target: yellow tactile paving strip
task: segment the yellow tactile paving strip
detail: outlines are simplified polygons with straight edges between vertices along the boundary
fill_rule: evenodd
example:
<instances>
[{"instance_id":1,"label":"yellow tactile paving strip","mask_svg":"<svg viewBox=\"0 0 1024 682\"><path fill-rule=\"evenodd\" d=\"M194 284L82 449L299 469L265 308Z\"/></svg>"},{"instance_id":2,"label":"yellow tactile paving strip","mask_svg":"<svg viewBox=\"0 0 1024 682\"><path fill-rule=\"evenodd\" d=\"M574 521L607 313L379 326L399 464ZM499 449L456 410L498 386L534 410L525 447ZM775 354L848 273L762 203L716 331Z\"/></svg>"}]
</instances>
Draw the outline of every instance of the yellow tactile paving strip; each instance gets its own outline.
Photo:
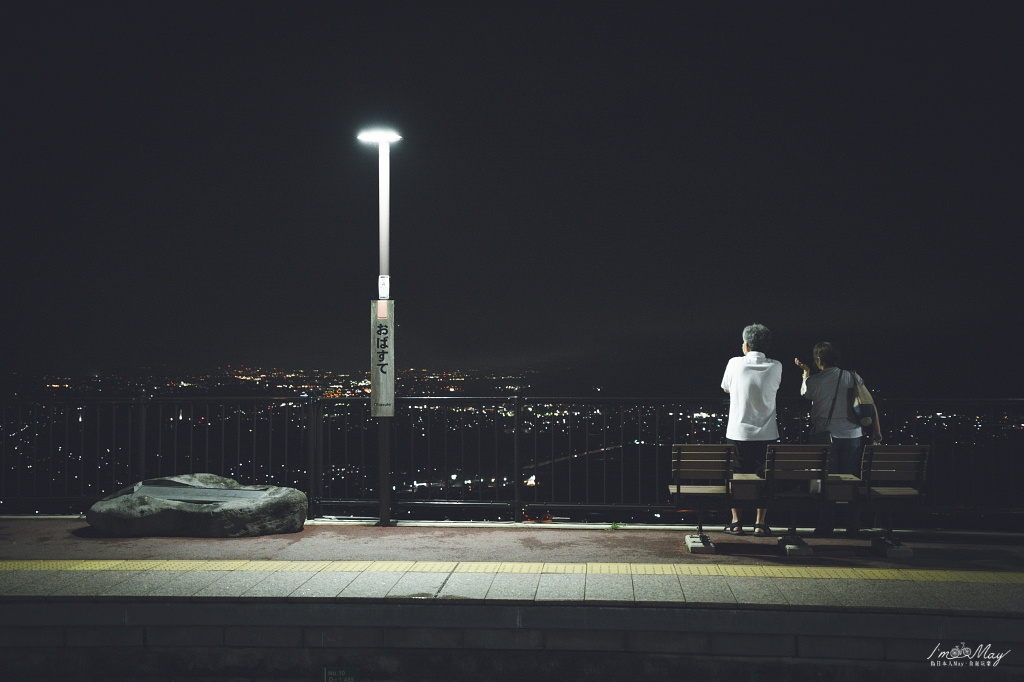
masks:
<instances>
[{"instance_id":1,"label":"yellow tactile paving strip","mask_svg":"<svg viewBox=\"0 0 1024 682\"><path fill-rule=\"evenodd\" d=\"M367 570L374 562L366 560L362 561L332 561L322 570L337 572L361 572Z\"/></svg>"},{"instance_id":2,"label":"yellow tactile paving strip","mask_svg":"<svg viewBox=\"0 0 1024 682\"><path fill-rule=\"evenodd\" d=\"M245 560L213 560L211 561L201 562L201 570L188 567L195 564L191 562L184 562L180 565L176 565L175 562L168 561L166 566L153 570L196 570L219 571L250 570L249 566L252 562Z\"/></svg>"},{"instance_id":3,"label":"yellow tactile paving strip","mask_svg":"<svg viewBox=\"0 0 1024 682\"><path fill-rule=\"evenodd\" d=\"M117 567L117 570L127 570L131 571L146 570L158 570L169 563L165 560L129 560L120 563ZM239 562L243 564L248 562Z\"/></svg>"},{"instance_id":4,"label":"yellow tactile paving strip","mask_svg":"<svg viewBox=\"0 0 1024 682\"><path fill-rule=\"evenodd\" d=\"M631 574L631 565L627 563L588 563L586 566L586 573L591 574Z\"/></svg>"},{"instance_id":5,"label":"yellow tactile paving strip","mask_svg":"<svg viewBox=\"0 0 1024 682\"><path fill-rule=\"evenodd\" d=\"M530 563L508 562L502 562L497 572L502 573L534 573L538 574L542 572L543 563Z\"/></svg>"},{"instance_id":6,"label":"yellow tactile paving strip","mask_svg":"<svg viewBox=\"0 0 1024 682\"><path fill-rule=\"evenodd\" d=\"M544 563L541 573L566 574L572 574L587 573L587 564L563 563Z\"/></svg>"},{"instance_id":7,"label":"yellow tactile paving strip","mask_svg":"<svg viewBox=\"0 0 1024 682\"><path fill-rule=\"evenodd\" d=\"M676 573L675 564L630 564L630 573L637 575L672 575Z\"/></svg>"},{"instance_id":8,"label":"yellow tactile paving strip","mask_svg":"<svg viewBox=\"0 0 1024 682\"><path fill-rule=\"evenodd\" d=\"M474 573L586 574L661 575L868 580L895 580L925 582L995 583L1024 584L1024 572L1000 572L929 569L869 568L848 568L809 566L775 566L728 564L614 563L470 562L412 561L313 561L229 560L0 560L0 571L235 571L258 572L403 572Z\"/></svg>"},{"instance_id":9,"label":"yellow tactile paving strip","mask_svg":"<svg viewBox=\"0 0 1024 682\"><path fill-rule=\"evenodd\" d=\"M424 562L416 561L412 568L408 569L411 572L427 572L450 573L456 568L458 562Z\"/></svg>"},{"instance_id":10,"label":"yellow tactile paving strip","mask_svg":"<svg viewBox=\"0 0 1024 682\"><path fill-rule=\"evenodd\" d=\"M0 570L68 570L79 564L88 563L84 561L50 560L52 561L41 560L36 561L4 561L0 562Z\"/></svg>"},{"instance_id":11,"label":"yellow tactile paving strip","mask_svg":"<svg viewBox=\"0 0 1024 682\"><path fill-rule=\"evenodd\" d=\"M466 573L495 573L500 572L501 562L459 562L453 572Z\"/></svg>"},{"instance_id":12,"label":"yellow tactile paving strip","mask_svg":"<svg viewBox=\"0 0 1024 682\"><path fill-rule=\"evenodd\" d=\"M720 565L710 564L674 564L675 573L679 575L711 575L718 576L722 575Z\"/></svg>"},{"instance_id":13,"label":"yellow tactile paving strip","mask_svg":"<svg viewBox=\"0 0 1024 682\"><path fill-rule=\"evenodd\" d=\"M366 570L370 572L407 572L411 570L416 562L412 561L376 561Z\"/></svg>"}]
</instances>

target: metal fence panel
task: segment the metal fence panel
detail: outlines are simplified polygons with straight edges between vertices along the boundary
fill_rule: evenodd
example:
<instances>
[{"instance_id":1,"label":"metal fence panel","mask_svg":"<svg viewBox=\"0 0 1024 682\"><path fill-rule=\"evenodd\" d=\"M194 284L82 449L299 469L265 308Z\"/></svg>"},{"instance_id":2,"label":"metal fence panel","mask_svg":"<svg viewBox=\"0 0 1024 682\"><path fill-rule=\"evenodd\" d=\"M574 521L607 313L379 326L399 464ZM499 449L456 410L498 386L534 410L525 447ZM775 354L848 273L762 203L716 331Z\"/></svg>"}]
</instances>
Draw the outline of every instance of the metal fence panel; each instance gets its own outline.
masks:
<instances>
[{"instance_id":1,"label":"metal fence panel","mask_svg":"<svg viewBox=\"0 0 1024 682\"><path fill-rule=\"evenodd\" d=\"M320 504L370 506L378 501L377 430L366 399L258 398L170 398L95 400L13 401L0 405L0 513L83 511L98 499L143 478L202 472L231 477L243 484L271 484L298 488L309 493L316 514ZM422 398L400 398L394 423L391 484L396 505L445 507L496 504L522 509L522 505L603 508L670 508L671 446L675 442L715 443L724 441L729 404L722 400L655 400L587 398ZM1024 401L884 401L881 406L885 443L932 445L926 490L928 509L952 513L1024 510L1018 491L1024 479ZM809 428L808 404L801 400L779 400L779 426L783 442L805 442ZM445 511L423 512L443 518Z\"/></svg>"}]
</instances>

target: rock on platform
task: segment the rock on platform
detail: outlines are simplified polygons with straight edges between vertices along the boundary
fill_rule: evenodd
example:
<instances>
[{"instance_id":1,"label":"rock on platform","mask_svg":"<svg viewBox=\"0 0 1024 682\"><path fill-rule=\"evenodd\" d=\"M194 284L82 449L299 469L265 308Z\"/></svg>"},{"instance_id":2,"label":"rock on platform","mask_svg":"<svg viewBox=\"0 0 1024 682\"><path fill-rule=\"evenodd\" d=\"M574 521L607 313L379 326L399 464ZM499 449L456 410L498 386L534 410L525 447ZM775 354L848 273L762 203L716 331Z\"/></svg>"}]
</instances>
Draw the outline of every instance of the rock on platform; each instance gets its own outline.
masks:
<instances>
[{"instance_id":1,"label":"rock on platform","mask_svg":"<svg viewBox=\"0 0 1024 682\"><path fill-rule=\"evenodd\" d=\"M244 486L232 479L204 473L145 480L115 493L94 504L87 513L87 522L101 532L122 536L242 537L301 532L306 517L307 497L303 492L292 488L260 485Z\"/></svg>"}]
</instances>

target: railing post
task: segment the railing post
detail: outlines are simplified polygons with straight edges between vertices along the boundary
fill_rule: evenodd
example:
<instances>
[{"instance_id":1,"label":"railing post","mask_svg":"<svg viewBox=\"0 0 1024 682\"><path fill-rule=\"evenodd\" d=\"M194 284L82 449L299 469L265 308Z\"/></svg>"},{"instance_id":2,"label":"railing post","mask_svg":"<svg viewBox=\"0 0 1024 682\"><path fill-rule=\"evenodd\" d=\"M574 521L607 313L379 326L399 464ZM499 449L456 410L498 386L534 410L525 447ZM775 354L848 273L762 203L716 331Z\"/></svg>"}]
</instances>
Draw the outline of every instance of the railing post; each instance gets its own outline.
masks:
<instances>
[{"instance_id":1,"label":"railing post","mask_svg":"<svg viewBox=\"0 0 1024 682\"><path fill-rule=\"evenodd\" d=\"M309 397L307 420L307 436L306 489L308 501L308 516L313 519L318 515L319 497L316 493L316 487L317 473L316 468L317 456L317 436L319 429L317 402L316 397Z\"/></svg>"},{"instance_id":2,"label":"railing post","mask_svg":"<svg viewBox=\"0 0 1024 682\"><path fill-rule=\"evenodd\" d=\"M380 520L377 525L385 527L391 525L391 477L390 472L392 428L394 417L377 417L378 429L379 505Z\"/></svg>"},{"instance_id":3,"label":"railing post","mask_svg":"<svg viewBox=\"0 0 1024 682\"><path fill-rule=\"evenodd\" d=\"M144 388L140 393L138 401L138 407L139 411L138 418L138 475L140 481L145 480L146 476L146 442L147 428L146 409L147 398Z\"/></svg>"},{"instance_id":4,"label":"railing post","mask_svg":"<svg viewBox=\"0 0 1024 682\"><path fill-rule=\"evenodd\" d=\"M314 420L315 426L315 455L314 482L315 490L313 514L319 518L322 514L321 502L324 490L324 432L327 422L324 402L317 398L316 402L317 406Z\"/></svg>"},{"instance_id":5,"label":"railing post","mask_svg":"<svg viewBox=\"0 0 1024 682\"><path fill-rule=\"evenodd\" d=\"M523 400L522 395L516 395L514 406L513 450L514 458L514 521L518 523L523 522L523 509L521 499L521 491L522 483L520 455L521 427Z\"/></svg>"}]
</instances>

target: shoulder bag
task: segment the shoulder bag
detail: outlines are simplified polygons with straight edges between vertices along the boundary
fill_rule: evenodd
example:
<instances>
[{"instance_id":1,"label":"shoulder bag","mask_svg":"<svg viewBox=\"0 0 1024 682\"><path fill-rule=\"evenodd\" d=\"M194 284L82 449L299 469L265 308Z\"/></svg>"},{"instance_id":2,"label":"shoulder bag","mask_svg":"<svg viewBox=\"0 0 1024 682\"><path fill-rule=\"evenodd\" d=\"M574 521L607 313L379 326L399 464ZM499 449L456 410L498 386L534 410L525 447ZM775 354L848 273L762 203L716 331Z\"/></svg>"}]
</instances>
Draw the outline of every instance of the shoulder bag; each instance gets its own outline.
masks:
<instances>
[{"instance_id":1,"label":"shoulder bag","mask_svg":"<svg viewBox=\"0 0 1024 682\"><path fill-rule=\"evenodd\" d=\"M859 378L855 371L853 374L854 386L849 389L849 396L848 403L850 407L848 418L855 423L866 428L871 426L874 422L877 416L876 408L873 398L867 388L863 384L858 381Z\"/></svg>"}]
</instances>

